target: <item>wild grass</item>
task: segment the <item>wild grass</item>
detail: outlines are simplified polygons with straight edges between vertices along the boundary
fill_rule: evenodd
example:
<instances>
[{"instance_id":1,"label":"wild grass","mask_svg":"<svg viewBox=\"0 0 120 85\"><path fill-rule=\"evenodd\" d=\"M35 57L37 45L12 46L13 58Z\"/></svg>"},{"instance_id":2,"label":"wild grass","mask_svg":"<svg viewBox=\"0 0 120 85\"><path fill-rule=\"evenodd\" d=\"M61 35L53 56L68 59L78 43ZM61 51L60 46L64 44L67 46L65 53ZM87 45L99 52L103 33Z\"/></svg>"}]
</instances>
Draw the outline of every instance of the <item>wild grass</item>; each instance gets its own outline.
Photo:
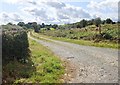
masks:
<instances>
[{"instance_id":1,"label":"wild grass","mask_svg":"<svg viewBox=\"0 0 120 85\"><path fill-rule=\"evenodd\" d=\"M37 33L32 32L31 35L32 33L31 37L32 36L39 39L44 40L51 42L52 42L52 41L44 39L44 38L56 40L67 42L69 42L81 45L92 46L98 47L111 48L118 49L118 43L108 42L109 41L104 42L106 41L102 42L103 41L99 42L96 42L92 40L93 41L87 40L81 40L83 39L80 40L72 39L60 37L56 37L48 36Z\"/></svg>"},{"instance_id":2,"label":"wild grass","mask_svg":"<svg viewBox=\"0 0 120 85\"><path fill-rule=\"evenodd\" d=\"M64 81L61 81L62 75L63 77L64 71L63 63L59 58L59 57L55 55L47 48L38 43L37 42L30 39L29 38L29 43L30 47L29 47L31 52L31 56L27 59L25 63L21 63L16 61L12 61L5 66L4 66L3 70L4 68L3 75L4 73L4 78L7 77L5 81L4 79L4 84L5 82L8 83L12 83L10 84L15 83L13 84L19 83L23 84L28 83L60 83Z\"/></svg>"},{"instance_id":3,"label":"wild grass","mask_svg":"<svg viewBox=\"0 0 120 85\"><path fill-rule=\"evenodd\" d=\"M111 48L118 49L118 44L109 42L97 42L97 43L93 41L83 40L78 40L65 38L52 37L52 39L58 40L62 41L69 42L81 45L93 46L98 47Z\"/></svg>"},{"instance_id":4,"label":"wild grass","mask_svg":"<svg viewBox=\"0 0 120 85\"><path fill-rule=\"evenodd\" d=\"M31 77L27 78L22 78L18 80L17 79L15 83L21 83L19 82L28 83L59 83L61 82L60 79L64 73L64 71L63 62L48 49L47 48L32 40L29 40L31 53L31 59L34 64L32 66L36 67L35 68L35 73L34 71L31 75Z\"/></svg>"},{"instance_id":5,"label":"wild grass","mask_svg":"<svg viewBox=\"0 0 120 85\"><path fill-rule=\"evenodd\" d=\"M118 49L118 43L120 39L119 40L120 30L118 29L118 25L116 24L104 24L106 25L102 25L102 32L100 35L99 33L95 31L96 26L94 25L88 26L84 28L80 29L74 29L76 28L72 29L57 30L51 31L52 30L47 30L43 32L42 31L39 33L40 34L35 36L39 36L39 35L43 37L51 38L52 39L59 40L67 42L69 42L82 45L94 46L98 47L113 48Z\"/></svg>"}]
</instances>

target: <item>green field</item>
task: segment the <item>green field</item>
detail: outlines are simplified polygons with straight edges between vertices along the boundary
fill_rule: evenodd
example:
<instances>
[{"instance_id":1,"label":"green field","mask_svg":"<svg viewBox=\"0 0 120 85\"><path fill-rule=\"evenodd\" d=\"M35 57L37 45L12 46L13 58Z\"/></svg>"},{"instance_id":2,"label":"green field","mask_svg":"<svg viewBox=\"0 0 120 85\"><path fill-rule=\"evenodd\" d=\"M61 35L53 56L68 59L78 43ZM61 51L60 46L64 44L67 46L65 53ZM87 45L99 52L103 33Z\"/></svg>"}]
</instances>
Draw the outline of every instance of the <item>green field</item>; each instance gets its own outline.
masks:
<instances>
[{"instance_id":1,"label":"green field","mask_svg":"<svg viewBox=\"0 0 120 85\"><path fill-rule=\"evenodd\" d=\"M76 29L68 29L60 30L62 29L56 30L47 30L45 31L41 30L39 34L41 35L39 36L46 35L43 37L48 36L52 36L47 38L49 38L56 39L54 40L59 40L63 41L70 42L77 44L86 45L100 47L114 48L118 48L119 37L118 37L120 33L120 31L118 29L118 25L116 24L104 24L106 25L102 25L102 32L100 35L99 33L95 31L95 25L87 26L86 28Z\"/></svg>"}]
</instances>

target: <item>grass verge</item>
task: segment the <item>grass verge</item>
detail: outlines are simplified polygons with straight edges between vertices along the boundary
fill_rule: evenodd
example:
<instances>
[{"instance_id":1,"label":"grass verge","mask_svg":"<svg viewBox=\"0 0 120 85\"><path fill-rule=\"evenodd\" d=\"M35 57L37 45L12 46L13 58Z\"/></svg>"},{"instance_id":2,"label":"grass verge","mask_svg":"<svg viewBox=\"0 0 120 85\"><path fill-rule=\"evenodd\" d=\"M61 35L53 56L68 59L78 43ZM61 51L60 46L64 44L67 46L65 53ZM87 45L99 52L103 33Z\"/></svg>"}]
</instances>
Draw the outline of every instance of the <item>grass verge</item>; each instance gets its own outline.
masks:
<instances>
[{"instance_id":1,"label":"grass verge","mask_svg":"<svg viewBox=\"0 0 120 85\"><path fill-rule=\"evenodd\" d=\"M69 42L81 45L85 45L90 46L100 47L111 48L118 49L118 44L114 43L106 42L97 42L85 40L78 40L65 38L52 37L52 39L58 40L62 41Z\"/></svg>"},{"instance_id":2,"label":"grass verge","mask_svg":"<svg viewBox=\"0 0 120 85\"><path fill-rule=\"evenodd\" d=\"M16 61L13 61L6 65L5 70L4 68L4 72L6 72L4 76L10 77L8 78L7 79L8 83L13 83L14 81L14 85L16 83L23 83L21 84L26 83L61 83L63 82L61 78L63 77L64 71L63 62L48 49L40 44L33 40L29 39L29 43L30 47L29 47L31 52L31 56L29 58L26 63L23 64Z\"/></svg>"},{"instance_id":3,"label":"grass verge","mask_svg":"<svg viewBox=\"0 0 120 85\"><path fill-rule=\"evenodd\" d=\"M48 38L61 41L75 43L76 44L89 46L102 47L107 48L111 48L118 49L118 44L117 43L107 42L109 41L104 42L100 41L102 42L97 42L85 40L80 39L82 40L71 39L59 37L46 36L39 33L40 34L37 33L31 32L34 33L34 37L38 38L39 39L44 39L39 37L41 37Z\"/></svg>"}]
</instances>

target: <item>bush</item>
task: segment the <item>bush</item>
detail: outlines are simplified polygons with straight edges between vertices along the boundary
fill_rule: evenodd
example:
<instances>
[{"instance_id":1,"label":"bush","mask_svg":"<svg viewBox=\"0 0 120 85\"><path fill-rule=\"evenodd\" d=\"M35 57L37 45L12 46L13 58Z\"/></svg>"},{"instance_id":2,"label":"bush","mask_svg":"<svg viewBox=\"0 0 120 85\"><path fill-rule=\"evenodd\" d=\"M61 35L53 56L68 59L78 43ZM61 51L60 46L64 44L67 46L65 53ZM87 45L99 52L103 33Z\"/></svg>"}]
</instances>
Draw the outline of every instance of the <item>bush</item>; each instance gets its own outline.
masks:
<instances>
[{"instance_id":1,"label":"bush","mask_svg":"<svg viewBox=\"0 0 120 85\"><path fill-rule=\"evenodd\" d=\"M109 40L113 37L108 33L103 33L101 34L104 39L109 39Z\"/></svg>"},{"instance_id":2,"label":"bush","mask_svg":"<svg viewBox=\"0 0 120 85\"><path fill-rule=\"evenodd\" d=\"M2 46L2 51L3 55L2 53L3 58L2 58L4 63L4 61L6 62L11 61L15 59L19 61L23 60L24 61L27 57L29 53L28 50L29 45L28 43L28 39L26 31L19 27L15 26L1 26L3 27L2 38L2 43L3 41Z\"/></svg>"}]
</instances>

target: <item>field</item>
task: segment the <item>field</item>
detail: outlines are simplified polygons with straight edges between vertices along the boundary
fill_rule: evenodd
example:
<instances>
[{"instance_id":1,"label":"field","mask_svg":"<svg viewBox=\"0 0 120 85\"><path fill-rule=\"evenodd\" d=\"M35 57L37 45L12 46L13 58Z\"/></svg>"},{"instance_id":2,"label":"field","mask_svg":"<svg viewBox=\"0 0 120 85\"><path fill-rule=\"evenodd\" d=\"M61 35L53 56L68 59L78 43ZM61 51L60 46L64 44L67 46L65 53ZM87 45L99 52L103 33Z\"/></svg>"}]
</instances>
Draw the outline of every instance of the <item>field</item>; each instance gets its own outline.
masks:
<instances>
[{"instance_id":1,"label":"field","mask_svg":"<svg viewBox=\"0 0 120 85\"><path fill-rule=\"evenodd\" d=\"M70 29L60 30L61 29L56 30L52 31L54 30L45 30L47 31L43 30L45 31L41 30L40 33L40 35L52 36L50 38L54 39L59 40L70 42L78 44L87 45L101 47L116 48L118 48L119 37L118 37L120 33L120 31L118 29L118 25L116 24L104 24L106 25L102 25L102 33L100 34L96 31L95 30L96 26L94 25L88 26L84 28L78 29L79 28L74 29Z\"/></svg>"}]
</instances>

